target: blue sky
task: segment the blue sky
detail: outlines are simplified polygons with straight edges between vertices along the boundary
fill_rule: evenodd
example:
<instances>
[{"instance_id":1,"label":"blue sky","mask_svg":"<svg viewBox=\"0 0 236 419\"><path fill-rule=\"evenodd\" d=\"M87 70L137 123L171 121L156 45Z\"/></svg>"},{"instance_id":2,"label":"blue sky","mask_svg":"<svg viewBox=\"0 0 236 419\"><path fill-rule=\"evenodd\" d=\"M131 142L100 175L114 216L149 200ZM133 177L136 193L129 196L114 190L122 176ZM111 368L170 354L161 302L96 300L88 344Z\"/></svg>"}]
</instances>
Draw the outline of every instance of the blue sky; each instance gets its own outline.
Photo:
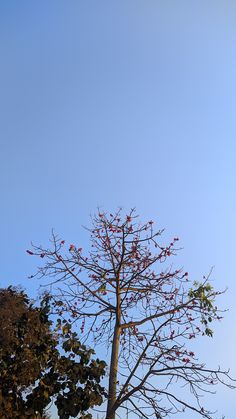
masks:
<instances>
[{"instance_id":1,"label":"blue sky","mask_svg":"<svg viewBox=\"0 0 236 419\"><path fill-rule=\"evenodd\" d=\"M236 377L235 354L236 336L235 331L236 309L234 304L236 288L235 248L236 232L236 195L235 191L236 169L236 5L232 0L216 1L100 0L72 1L0 1L0 110L1 260L0 285L22 284L33 297L39 285L26 279L35 269L35 262L24 253L31 241L46 244L52 227L67 240L84 244L86 236L80 225L89 225L89 216L99 206L109 210L122 206L126 208L135 207L143 219L154 219L159 227L165 227L166 238L179 235L183 249L176 260L176 265L184 265L194 279L200 278L214 266L212 278L216 288L230 288L222 299L222 306L230 309L223 323L216 328L215 339L201 342L199 348L203 358L216 365L230 366ZM216 399L209 402L229 419L234 419L234 393L221 389Z\"/></svg>"}]
</instances>

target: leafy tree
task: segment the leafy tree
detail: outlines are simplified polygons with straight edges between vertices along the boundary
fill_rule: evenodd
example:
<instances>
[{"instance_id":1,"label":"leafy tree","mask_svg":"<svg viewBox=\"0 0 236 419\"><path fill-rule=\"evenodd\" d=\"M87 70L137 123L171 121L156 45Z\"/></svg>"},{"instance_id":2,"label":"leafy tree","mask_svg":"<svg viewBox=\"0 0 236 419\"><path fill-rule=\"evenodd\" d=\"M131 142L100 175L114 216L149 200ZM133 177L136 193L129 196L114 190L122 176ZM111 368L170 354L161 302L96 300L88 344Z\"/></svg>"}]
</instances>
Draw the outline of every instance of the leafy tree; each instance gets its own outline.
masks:
<instances>
[{"instance_id":1,"label":"leafy tree","mask_svg":"<svg viewBox=\"0 0 236 419\"><path fill-rule=\"evenodd\" d=\"M40 277L50 277L50 286L60 284L61 290L54 293L57 297L61 294L61 300L55 303L61 313L69 313L75 321L79 322L84 341L93 338L95 343L105 345L110 349L110 367L106 419L114 419L118 411L123 410L143 418L155 417L159 418L187 410L196 412L202 417L210 419L212 415L202 404L201 393L210 392L220 381L228 386L233 387L228 371L207 368L203 363L199 362L191 347L192 340L202 335L212 337L212 323L222 317L215 303L215 299L222 292L214 291L207 277L201 282L190 282L188 273L180 269L173 268L169 261L177 252L178 237L175 237L167 246L162 243L162 230L154 230L152 221L140 223L133 209L125 217L120 209L114 214L98 213L92 220L92 227L89 231L91 236L91 251L86 254L81 248L73 244L67 245L53 233L51 249L36 245L28 253L43 258L43 263L37 273ZM191 397L184 400L180 394L183 385L190 390Z\"/></svg>"},{"instance_id":2,"label":"leafy tree","mask_svg":"<svg viewBox=\"0 0 236 419\"><path fill-rule=\"evenodd\" d=\"M101 404L103 400L104 390L100 385L100 380L105 372L105 362L90 358L95 351L87 348L79 342L76 333L72 332L70 324L59 318L57 324L57 332L52 332L49 318L50 310L50 297L46 296L42 299L40 307L35 307L23 291L9 287L0 291L0 419L25 418L37 418L46 417L45 409L53 399L58 409L59 417L65 419L72 417L91 418L86 412L92 406Z\"/></svg>"}]
</instances>

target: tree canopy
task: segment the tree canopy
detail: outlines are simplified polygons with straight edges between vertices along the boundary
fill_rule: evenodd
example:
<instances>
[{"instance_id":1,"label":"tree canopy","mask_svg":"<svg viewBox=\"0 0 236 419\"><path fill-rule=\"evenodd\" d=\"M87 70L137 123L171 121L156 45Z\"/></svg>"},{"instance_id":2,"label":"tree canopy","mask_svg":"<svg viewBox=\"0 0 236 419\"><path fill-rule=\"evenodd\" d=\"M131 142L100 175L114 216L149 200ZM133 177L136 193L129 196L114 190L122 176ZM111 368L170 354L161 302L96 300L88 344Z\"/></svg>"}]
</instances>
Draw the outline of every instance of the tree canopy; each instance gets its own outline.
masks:
<instances>
[{"instance_id":1,"label":"tree canopy","mask_svg":"<svg viewBox=\"0 0 236 419\"><path fill-rule=\"evenodd\" d=\"M1 419L24 418L35 418L44 417L46 409L53 400L57 407L59 417L65 419L72 417L91 418L91 414L87 413L89 408L102 403L105 393L99 382L105 373L105 362L90 357L95 353L80 343L76 333L72 331L70 323L58 317L56 330L52 330L52 323L49 317L50 313L50 298L47 294L41 301L40 307L35 307L28 297L23 291L9 287L9 289L0 289L0 403Z\"/></svg>"},{"instance_id":2,"label":"tree canopy","mask_svg":"<svg viewBox=\"0 0 236 419\"><path fill-rule=\"evenodd\" d=\"M221 382L232 388L234 387L227 371L208 368L199 360L192 348L192 341L201 336L213 337L212 323L222 318L222 314L215 302L221 292L214 290L207 277L197 281L191 281L188 272L174 267L170 259L178 253L178 237L174 237L166 246L163 242L161 229L155 230L153 220L141 223L134 210L126 214L119 210L114 214L98 212L92 220L92 227L88 229L91 237L91 250L86 252L77 244L68 244L53 233L51 247L35 246L27 252L43 259L37 274L41 277L46 277L51 287L54 287L55 305L60 313L67 313L79 326L85 342L92 339L97 345L101 344L109 348L110 363L106 419L114 419L117 413L123 411L144 418L159 418L179 412L193 411L208 419L212 418L212 413L204 407L202 395L206 392L211 392L217 383ZM181 389L183 385L189 390L189 398L181 396Z\"/></svg>"}]
</instances>

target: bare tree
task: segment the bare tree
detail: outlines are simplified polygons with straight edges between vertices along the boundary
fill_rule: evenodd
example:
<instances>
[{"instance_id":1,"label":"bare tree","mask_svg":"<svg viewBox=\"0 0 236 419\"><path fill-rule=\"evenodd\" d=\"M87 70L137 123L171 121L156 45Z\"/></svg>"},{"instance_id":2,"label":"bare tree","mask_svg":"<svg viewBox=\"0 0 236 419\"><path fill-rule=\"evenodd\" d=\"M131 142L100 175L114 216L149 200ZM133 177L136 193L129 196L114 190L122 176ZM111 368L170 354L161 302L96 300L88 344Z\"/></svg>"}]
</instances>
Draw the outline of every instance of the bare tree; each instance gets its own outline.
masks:
<instances>
[{"instance_id":1,"label":"bare tree","mask_svg":"<svg viewBox=\"0 0 236 419\"><path fill-rule=\"evenodd\" d=\"M65 242L53 234L51 249L36 245L28 253L40 256L45 261L36 273L41 277L50 277L50 284L58 288L56 304L59 311L70 313L73 319L78 322L85 341L92 338L97 345L101 344L110 349L109 381L106 419L114 419L123 408L127 415L131 413L143 418L160 418L187 410L197 412L201 417L212 418L212 413L204 408L201 401L201 394L205 392L213 392L215 385L220 382L234 389L228 370L210 369L198 361L190 346L192 340L202 335L212 336L211 323L221 318L221 314L215 304L215 299L221 292L215 291L209 283L209 278L203 278L202 282L191 282L186 271L173 268L169 261L177 251L177 236L166 246L161 243L163 230L154 231L152 221L141 224L134 209L124 216L120 209L114 214L99 213L92 218L91 239L91 251L86 255L81 248L73 244L66 246ZM179 391L182 385L189 389L190 398L184 399Z\"/></svg>"}]
</instances>

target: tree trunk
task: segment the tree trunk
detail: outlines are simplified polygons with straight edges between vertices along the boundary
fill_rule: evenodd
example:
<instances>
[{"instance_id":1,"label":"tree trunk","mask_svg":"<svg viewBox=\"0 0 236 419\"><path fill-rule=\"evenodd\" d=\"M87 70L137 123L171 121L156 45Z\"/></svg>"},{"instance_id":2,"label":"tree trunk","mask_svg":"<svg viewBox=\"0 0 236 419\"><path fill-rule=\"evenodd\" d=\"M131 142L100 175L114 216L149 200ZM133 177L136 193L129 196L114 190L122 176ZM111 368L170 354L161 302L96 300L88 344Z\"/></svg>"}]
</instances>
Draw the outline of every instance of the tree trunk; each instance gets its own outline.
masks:
<instances>
[{"instance_id":1,"label":"tree trunk","mask_svg":"<svg viewBox=\"0 0 236 419\"><path fill-rule=\"evenodd\" d=\"M118 362L119 350L120 336L121 328L120 330L120 325L116 323L114 333L112 347L111 360L110 369L109 382L108 401L107 408L106 419L115 419L115 412L113 408L116 401L116 396L117 390L116 392L117 384Z\"/></svg>"}]
</instances>

